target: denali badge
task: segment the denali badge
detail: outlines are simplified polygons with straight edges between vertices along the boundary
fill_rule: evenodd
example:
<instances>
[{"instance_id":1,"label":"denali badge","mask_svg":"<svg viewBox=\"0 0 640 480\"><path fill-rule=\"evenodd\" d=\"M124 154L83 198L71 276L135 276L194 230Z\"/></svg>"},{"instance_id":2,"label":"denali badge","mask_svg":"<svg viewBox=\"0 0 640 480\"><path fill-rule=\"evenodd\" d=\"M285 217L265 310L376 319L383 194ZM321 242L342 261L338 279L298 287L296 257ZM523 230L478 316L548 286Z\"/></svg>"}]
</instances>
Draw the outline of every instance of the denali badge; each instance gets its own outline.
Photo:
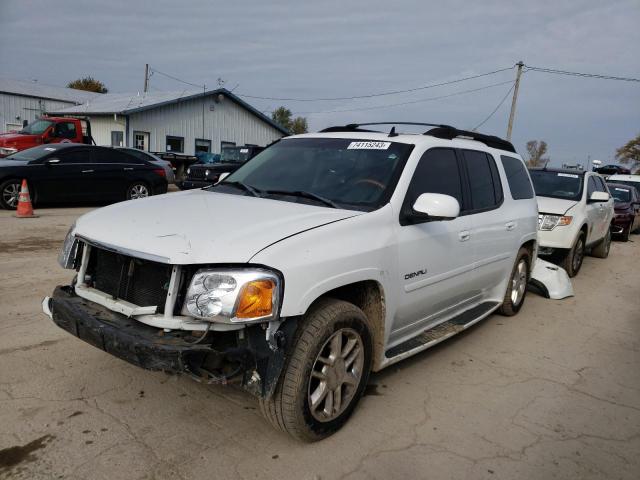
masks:
<instances>
[{"instance_id":1,"label":"denali badge","mask_svg":"<svg viewBox=\"0 0 640 480\"><path fill-rule=\"evenodd\" d=\"M405 280L408 280L418 276L423 275L427 273L427 269L425 268L418 271L406 274L404 275Z\"/></svg>"}]
</instances>

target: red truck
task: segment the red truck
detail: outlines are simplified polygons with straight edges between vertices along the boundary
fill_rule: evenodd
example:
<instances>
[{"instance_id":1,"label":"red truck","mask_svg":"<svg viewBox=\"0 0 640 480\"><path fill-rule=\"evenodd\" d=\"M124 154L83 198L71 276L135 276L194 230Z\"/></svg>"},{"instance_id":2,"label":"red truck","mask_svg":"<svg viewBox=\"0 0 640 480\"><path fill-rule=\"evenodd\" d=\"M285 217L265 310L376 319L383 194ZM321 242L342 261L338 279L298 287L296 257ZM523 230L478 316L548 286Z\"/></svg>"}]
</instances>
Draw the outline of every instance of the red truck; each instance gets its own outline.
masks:
<instances>
[{"instance_id":1,"label":"red truck","mask_svg":"<svg viewBox=\"0 0 640 480\"><path fill-rule=\"evenodd\" d=\"M0 134L0 158L22 150L43 144L52 143L82 143L89 144L94 143L91 134L91 129L89 120L81 118L51 117L42 117L19 131Z\"/></svg>"}]
</instances>

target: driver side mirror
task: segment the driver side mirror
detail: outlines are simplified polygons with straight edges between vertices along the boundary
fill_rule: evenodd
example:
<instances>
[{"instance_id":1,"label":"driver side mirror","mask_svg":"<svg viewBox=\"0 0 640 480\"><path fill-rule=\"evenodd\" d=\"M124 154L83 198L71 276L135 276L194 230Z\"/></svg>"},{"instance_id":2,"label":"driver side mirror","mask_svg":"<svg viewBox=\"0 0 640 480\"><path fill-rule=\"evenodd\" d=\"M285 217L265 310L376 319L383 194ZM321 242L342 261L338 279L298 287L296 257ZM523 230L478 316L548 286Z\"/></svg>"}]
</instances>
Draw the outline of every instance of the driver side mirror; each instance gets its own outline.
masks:
<instances>
[{"instance_id":1,"label":"driver side mirror","mask_svg":"<svg viewBox=\"0 0 640 480\"><path fill-rule=\"evenodd\" d=\"M589 198L589 202L607 202L611 196L606 192L594 191Z\"/></svg>"},{"instance_id":2,"label":"driver side mirror","mask_svg":"<svg viewBox=\"0 0 640 480\"><path fill-rule=\"evenodd\" d=\"M457 218L460 212L460 206L458 200L451 196L437 193L423 193L417 198L409 212L403 216L407 224L411 224L424 223L429 221L450 220Z\"/></svg>"}]
</instances>

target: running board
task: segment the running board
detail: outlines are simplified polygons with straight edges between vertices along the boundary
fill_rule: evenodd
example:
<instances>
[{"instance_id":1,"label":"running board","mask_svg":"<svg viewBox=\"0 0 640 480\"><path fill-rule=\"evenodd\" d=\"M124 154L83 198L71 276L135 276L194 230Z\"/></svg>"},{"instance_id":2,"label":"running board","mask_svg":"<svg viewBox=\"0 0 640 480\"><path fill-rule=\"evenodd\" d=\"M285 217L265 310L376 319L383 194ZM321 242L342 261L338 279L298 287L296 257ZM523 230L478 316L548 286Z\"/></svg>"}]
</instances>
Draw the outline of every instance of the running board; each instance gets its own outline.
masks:
<instances>
[{"instance_id":1,"label":"running board","mask_svg":"<svg viewBox=\"0 0 640 480\"><path fill-rule=\"evenodd\" d=\"M387 359L385 366L390 365L421 351L425 350L468 328L489 315L501 305L497 302L485 302L462 313L457 316L423 332L423 333L389 349L384 353Z\"/></svg>"}]
</instances>

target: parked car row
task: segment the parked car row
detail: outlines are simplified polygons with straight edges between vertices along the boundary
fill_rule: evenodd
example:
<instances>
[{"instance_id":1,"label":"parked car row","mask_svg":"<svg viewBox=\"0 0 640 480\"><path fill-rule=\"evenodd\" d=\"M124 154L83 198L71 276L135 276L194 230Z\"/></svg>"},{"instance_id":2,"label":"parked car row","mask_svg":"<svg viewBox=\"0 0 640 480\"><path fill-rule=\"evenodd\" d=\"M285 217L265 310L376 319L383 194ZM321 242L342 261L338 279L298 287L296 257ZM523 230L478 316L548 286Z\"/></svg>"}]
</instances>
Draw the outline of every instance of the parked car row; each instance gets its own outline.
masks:
<instances>
[{"instance_id":1,"label":"parked car row","mask_svg":"<svg viewBox=\"0 0 640 480\"><path fill-rule=\"evenodd\" d=\"M220 182L205 174L207 186L145 201L115 204L79 218L68 234L59 258L61 266L78 272L71 284L59 286L43 302L43 310L59 327L111 354L146 369L187 374L207 383L235 383L257 397L263 414L274 427L304 441L315 441L334 433L348 420L364 391L369 374L430 348L496 312L506 316L517 315L524 303L538 254L559 262L572 276L577 274L587 253L604 259L609 253L614 201L602 177L595 173L548 169L529 171L511 143L500 138L434 124L422 135L369 131L370 124L352 124L282 139L239 166Z\"/></svg>"}]
</instances>

